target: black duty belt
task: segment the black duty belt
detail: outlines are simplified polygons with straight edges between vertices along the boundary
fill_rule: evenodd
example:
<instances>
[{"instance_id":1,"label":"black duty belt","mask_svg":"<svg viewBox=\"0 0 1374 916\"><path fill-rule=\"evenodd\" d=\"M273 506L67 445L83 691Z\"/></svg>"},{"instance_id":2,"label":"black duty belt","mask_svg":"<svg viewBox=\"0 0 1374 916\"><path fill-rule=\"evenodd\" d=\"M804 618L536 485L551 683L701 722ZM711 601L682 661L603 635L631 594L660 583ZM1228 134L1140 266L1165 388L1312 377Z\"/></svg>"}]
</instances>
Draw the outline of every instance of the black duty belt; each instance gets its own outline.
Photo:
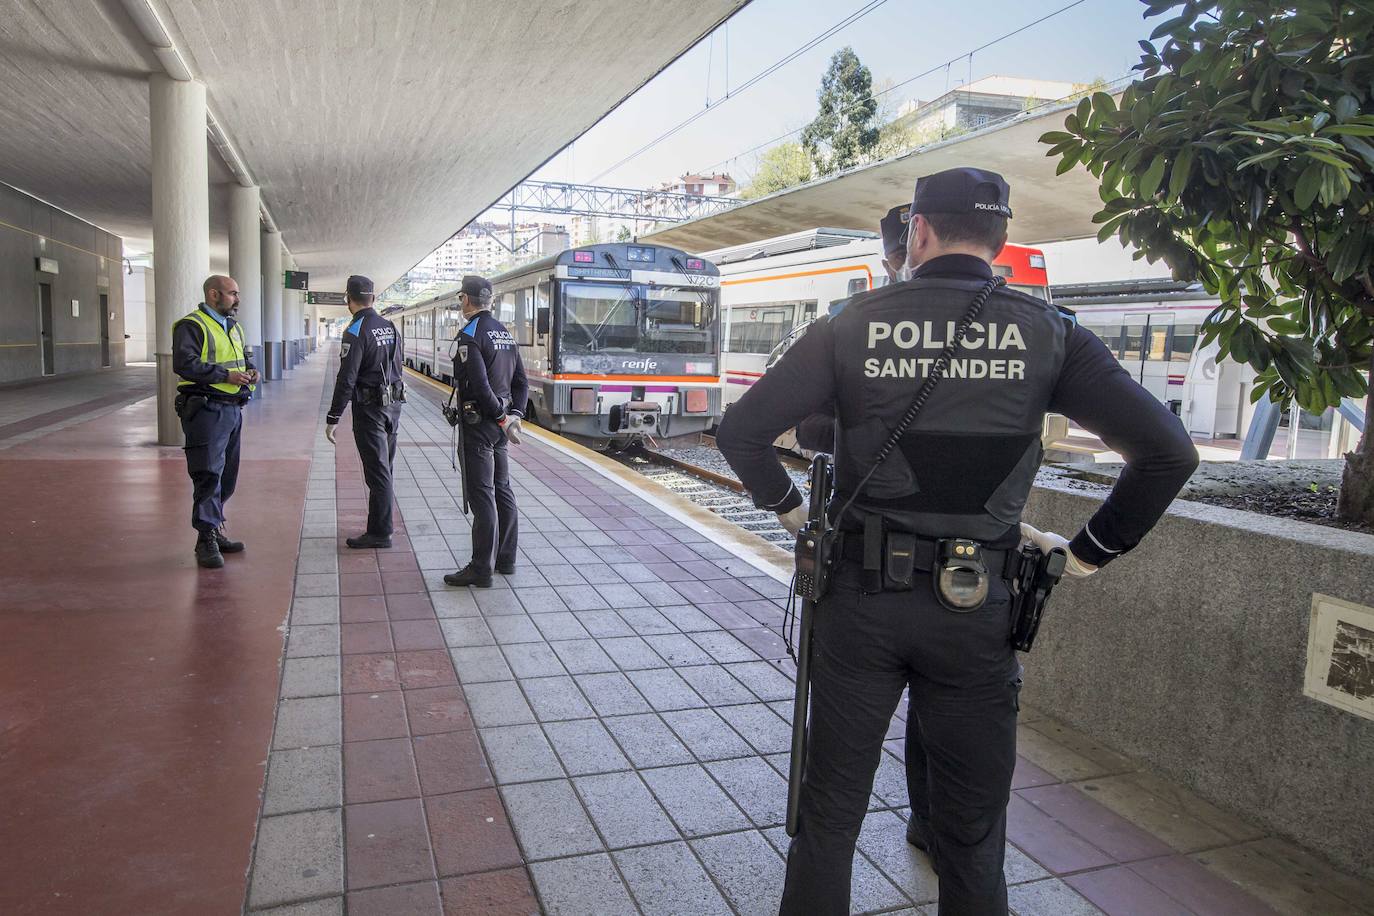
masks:
<instances>
[{"instance_id":1,"label":"black duty belt","mask_svg":"<svg viewBox=\"0 0 1374 916\"><path fill-rule=\"evenodd\" d=\"M1014 576L1020 556L1016 550L983 548L981 552L988 571L995 571L1007 579ZM916 572L929 573L937 566L940 539L916 536L913 567ZM863 564L866 556L864 533L856 531L839 533L838 553L844 559ZM883 558L886 554L885 545L880 543L876 549L868 551L870 564L874 557Z\"/></svg>"}]
</instances>

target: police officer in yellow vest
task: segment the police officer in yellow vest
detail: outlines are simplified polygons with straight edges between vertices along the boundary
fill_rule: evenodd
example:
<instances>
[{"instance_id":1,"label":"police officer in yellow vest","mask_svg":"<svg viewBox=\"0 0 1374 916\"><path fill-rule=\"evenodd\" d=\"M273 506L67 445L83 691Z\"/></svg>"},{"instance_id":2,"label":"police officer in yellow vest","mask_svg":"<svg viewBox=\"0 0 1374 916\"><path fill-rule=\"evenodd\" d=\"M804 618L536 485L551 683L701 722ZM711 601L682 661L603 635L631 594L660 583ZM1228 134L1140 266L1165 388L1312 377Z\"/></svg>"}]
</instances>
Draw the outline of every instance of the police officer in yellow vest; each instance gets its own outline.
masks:
<instances>
[{"instance_id":1,"label":"police officer in yellow vest","mask_svg":"<svg viewBox=\"0 0 1374 916\"><path fill-rule=\"evenodd\" d=\"M221 568L224 563L222 554L243 551L243 543L229 539L225 529L224 505L235 491L239 462L242 407L250 398L259 376L256 368L247 357L242 328L235 320L239 304L238 284L229 276L213 275L203 283L204 302L173 326L173 370L180 378L175 406L184 432L188 471L194 486L192 525L199 532L194 554L200 567Z\"/></svg>"}]
</instances>

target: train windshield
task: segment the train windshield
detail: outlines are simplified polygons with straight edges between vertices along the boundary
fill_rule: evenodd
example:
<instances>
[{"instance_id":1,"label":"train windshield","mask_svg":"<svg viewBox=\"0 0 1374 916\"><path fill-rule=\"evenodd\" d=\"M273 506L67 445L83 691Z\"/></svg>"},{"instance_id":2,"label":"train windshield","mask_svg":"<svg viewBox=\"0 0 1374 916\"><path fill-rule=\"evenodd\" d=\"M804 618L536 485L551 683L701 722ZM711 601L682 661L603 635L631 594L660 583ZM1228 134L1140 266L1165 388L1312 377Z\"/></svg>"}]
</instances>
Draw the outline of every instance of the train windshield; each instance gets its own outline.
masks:
<instances>
[{"instance_id":1,"label":"train windshield","mask_svg":"<svg viewBox=\"0 0 1374 916\"><path fill-rule=\"evenodd\" d=\"M564 353L575 354L609 353L678 354L714 354L716 349L716 291L632 284L568 283L562 284L562 323L560 345Z\"/></svg>"}]
</instances>

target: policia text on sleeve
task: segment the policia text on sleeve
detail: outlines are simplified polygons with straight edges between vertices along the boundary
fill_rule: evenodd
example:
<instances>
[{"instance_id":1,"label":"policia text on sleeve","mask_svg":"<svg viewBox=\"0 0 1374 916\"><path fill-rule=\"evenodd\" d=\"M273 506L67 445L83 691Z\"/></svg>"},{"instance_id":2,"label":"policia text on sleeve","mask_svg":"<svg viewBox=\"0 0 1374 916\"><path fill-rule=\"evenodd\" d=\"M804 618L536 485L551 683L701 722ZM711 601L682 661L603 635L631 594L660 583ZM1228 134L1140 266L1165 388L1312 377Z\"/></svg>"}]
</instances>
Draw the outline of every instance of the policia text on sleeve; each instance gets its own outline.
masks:
<instances>
[{"instance_id":1,"label":"policia text on sleeve","mask_svg":"<svg viewBox=\"0 0 1374 916\"><path fill-rule=\"evenodd\" d=\"M836 413L833 511L838 535L828 592L815 607L810 719L797 834L789 851L783 913L847 913L851 862L886 730L903 689L910 685L909 715L916 718L925 752L926 843L941 881L941 913L1005 914L1005 813L1015 756L1015 723L1020 669L1011 644L1012 585L1004 574L1021 541L1020 520L1041 456L1040 431L1046 411L1071 417L1126 457L1127 466L1107 500L1067 545L1069 558L1085 570L1103 566L1135 545L1158 520L1196 465L1196 452L1177 418L1134 382L1094 336L1066 321L1047 303L1002 287L992 289L913 423L889 446L889 440L966 316L976 295L994 280L990 262L1004 244L1009 190L999 175L974 169L955 169L917 181L907 246L913 279L857 296L830 321L817 322L727 414L716 437L719 447L759 506L786 515L803 501L771 448L775 437L833 402ZM986 572L971 602L936 592L942 569L968 568L968 549Z\"/></svg>"},{"instance_id":2,"label":"policia text on sleeve","mask_svg":"<svg viewBox=\"0 0 1374 916\"><path fill-rule=\"evenodd\" d=\"M393 490L392 475L405 390L402 378L402 341L394 324L373 310L373 284L369 278L355 275L348 278L346 295L352 319L341 337L340 365L326 422L326 435L331 443L335 442L336 430L343 411L351 402L354 439L362 462L369 498L367 530L361 535L346 539L348 547L359 549L391 547Z\"/></svg>"}]
</instances>

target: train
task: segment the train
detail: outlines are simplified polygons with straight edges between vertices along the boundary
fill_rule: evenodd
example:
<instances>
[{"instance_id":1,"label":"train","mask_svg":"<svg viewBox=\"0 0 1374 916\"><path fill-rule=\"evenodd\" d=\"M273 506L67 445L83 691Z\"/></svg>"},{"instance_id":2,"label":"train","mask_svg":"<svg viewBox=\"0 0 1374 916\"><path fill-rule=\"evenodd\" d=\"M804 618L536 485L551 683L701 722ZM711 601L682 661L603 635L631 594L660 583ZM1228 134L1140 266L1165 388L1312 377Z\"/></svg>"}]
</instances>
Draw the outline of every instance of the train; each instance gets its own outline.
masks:
<instances>
[{"instance_id":1,"label":"train","mask_svg":"<svg viewBox=\"0 0 1374 916\"><path fill-rule=\"evenodd\" d=\"M755 383L804 328L819 315L832 314L854 294L882 287L889 281L882 264L881 240L875 233L855 230L818 228L763 241L704 252L720 268L723 322L723 404L727 408ZM1049 291L1044 255L1041 250L1008 244L994 262L994 270L1006 278L1009 286L1048 301Z\"/></svg>"},{"instance_id":2,"label":"train","mask_svg":"<svg viewBox=\"0 0 1374 916\"><path fill-rule=\"evenodd\" d=\"M540 426L600 448L620 445L647 437L672 439L704 433L718 423L722 412L720 309L720 271L711 260L670 247L626 242L578 246L493 277L492 312L515 336L530 383L530 401L523 406L526 416ZM406 366L451 384L453 341L464 324L455 291L389 313L402 330Z\"/></svg>"}]
</instances>

